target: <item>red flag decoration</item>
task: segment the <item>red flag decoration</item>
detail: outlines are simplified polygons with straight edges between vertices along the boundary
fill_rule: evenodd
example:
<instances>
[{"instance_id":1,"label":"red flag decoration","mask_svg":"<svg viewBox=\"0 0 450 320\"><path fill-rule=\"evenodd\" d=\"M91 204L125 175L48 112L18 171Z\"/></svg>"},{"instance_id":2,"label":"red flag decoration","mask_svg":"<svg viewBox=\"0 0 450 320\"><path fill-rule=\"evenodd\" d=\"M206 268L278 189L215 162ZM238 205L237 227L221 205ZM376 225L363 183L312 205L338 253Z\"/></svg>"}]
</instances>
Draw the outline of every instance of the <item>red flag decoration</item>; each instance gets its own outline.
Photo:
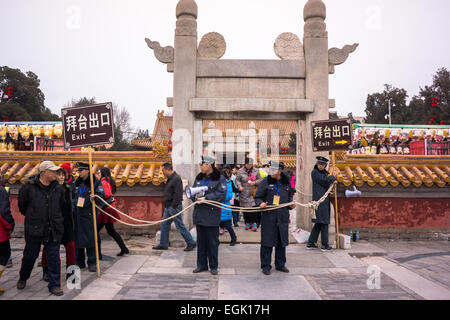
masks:
<instances>
[{"instance_id":1,"label":"red flag decoration","mask_svg":"<svg viewBox=\"0 0 450 320\"><path fill-rule=\"evenodd\" d=\"M437 107L438 100L437 97L432 97L432 107Z\"/></svg>"}]
</instances>

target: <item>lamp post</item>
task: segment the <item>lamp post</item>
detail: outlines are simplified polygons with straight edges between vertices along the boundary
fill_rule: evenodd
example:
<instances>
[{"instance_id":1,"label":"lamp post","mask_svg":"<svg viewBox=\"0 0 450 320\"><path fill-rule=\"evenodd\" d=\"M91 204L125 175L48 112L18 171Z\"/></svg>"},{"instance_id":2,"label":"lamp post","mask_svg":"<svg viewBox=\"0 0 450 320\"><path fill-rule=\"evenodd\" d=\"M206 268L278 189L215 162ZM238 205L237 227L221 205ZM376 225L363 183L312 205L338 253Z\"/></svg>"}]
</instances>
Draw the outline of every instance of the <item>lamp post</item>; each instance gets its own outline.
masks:
<instances>
[{"instance_id":1,"label":"lamp post","mask_svg":"<svg viewBox=\"0 0 450 320\"><path fill-rule=\"evenodd\" d=\"M385 115L385 119L388 118L389 118L389 125L393 124L391 122L391 101L389 98L388 103L388 113L389 114Z\"/></svg>"},{"instance_id":2,"label":"lamp post","mask_svg":"<svg viewBox=\"0 0 450 320\"><path fill-rule=\"evenodd\" d=\"M391 122L391 101L389 98L389 125L393 124Z\"/></svg>"}]
</instances>

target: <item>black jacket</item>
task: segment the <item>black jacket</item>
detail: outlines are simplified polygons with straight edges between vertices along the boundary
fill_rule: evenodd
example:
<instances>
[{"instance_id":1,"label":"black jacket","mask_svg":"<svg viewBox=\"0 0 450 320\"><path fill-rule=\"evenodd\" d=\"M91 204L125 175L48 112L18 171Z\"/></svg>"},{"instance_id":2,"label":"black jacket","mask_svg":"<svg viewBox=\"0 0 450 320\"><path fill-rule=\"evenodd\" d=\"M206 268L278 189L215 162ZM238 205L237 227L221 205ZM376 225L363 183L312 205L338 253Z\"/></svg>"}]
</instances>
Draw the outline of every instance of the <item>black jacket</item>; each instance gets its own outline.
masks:
<instances>
[{"instance_id":1,"label":"black jacket","mask_svg":"<svg viewBox=\"0 0 450 320\"><path fill-rule=\"evenodd\" d=\"M47 189L39 180L39 175L28 179L24 185L20 188L18 198L18 204L21 214L25 216L24 232L26 241L37 242L43 242L52 241L61 242L64 231L63 209L66 205L65 200L65 192L63 188L57 181L53 181Z\"/></svg>"},{"instance_id":2,"label":"black jacket","mask_svg":"<svg viewBox=\"0 0 450 320\"><path fill-rule=\"evenodd\" d=\"M75 224L75 244L77 248L91 248L95 247L93 220L93 210L90 198L91 190L89 177L84 181L79 177L75 182L73 190L73 209ZM102 182L94 178L94 186L95 194L103 198L105 197ZM77 207L78 199L80 198L84 198L84 203L82 207ZM95 203L101 208L105 206L103 202L96 198ZM98 210L96 210L96 214L98 214Z\"/></svg>"},{"instance_id":3,"label":"black jacket","mask_svg":"<svg viewBox=\"0 0 450 320\"><path fill-rule=\"evenodd\" d=\"M64 228L64 232L62 240L62 244L67 244L67 243L75 241L74 228L74 220L72 202L73 204L72 197L72 190L74 186L74 181L72 178L71 182L66 182L62 185L64 189L65 193L65 205L63 209Z\"/></svg>"},{"instance_id":4,"label":"black jacket","mask_svg":"<svg viewBox=\"0 0 450 320\"><path fill-rule=\"evenodd\" d=\"M261 212L261 246L272 247L277 245L278 233L280 236L282 247L288 246L289 242L289 207L284 207L284 208L268 211ZM280 180L276 180L269 175L262 180L258 187L255 197L255 202L258 207L265 201L269 205L273 205L274 196L277 195L277 189L279 189L278 195L280 196L279 205L292 202L294 191L291 187L289 179L282 171Z\"/></svg>"},{"instance_id":5,"label":"black jacket","mask_svg":"<svg viewBox=\"0 0 450 320\"><path fill-rule=\"evenodd\" d=\"M325 170L321 171L318 170L317 166L315 166L311 174L312 179L313 183L313 196L312 200L316 201L320 199L326 192L329 188L332 183L336 180L333 175L329 176L329 172ZM316 223L326 224L330 224L330 196L328 196L319 206L316 211L316 219L311 220Z\"/></svg>"},{"instance_id":6,"label":"black jacket","mask_svg":"<svg viewBox=\"0 0 450 320\"><path fill-rule=\"evenodd\" d=\"M183 195L183 190L182 181L179 175L175 172L168 178L164 191L164 199L163 201L165 209L171 207L175 209L182 203Z\"/></svg>"},{"instance_id":7,"label":"black jacket","mask_svg":"<svg viewBox=\"0 0 450 320\"><path fill-rule=\"evenodd\" d=\"M192 187L199 187L204 185L204 184L208 186L208 190L205 195L205 199L219 202L223 202L225 199L227 191L227 184L225 179L214 166L214 171L210 176L206 176L202 173L198 174ZM193 214L193 222L195 225L211 227L218 227L220 224L221 208L205 204L200 204L195 206ZM190 197L193 202L195 197Z\"/></svg>"}]
</instances>

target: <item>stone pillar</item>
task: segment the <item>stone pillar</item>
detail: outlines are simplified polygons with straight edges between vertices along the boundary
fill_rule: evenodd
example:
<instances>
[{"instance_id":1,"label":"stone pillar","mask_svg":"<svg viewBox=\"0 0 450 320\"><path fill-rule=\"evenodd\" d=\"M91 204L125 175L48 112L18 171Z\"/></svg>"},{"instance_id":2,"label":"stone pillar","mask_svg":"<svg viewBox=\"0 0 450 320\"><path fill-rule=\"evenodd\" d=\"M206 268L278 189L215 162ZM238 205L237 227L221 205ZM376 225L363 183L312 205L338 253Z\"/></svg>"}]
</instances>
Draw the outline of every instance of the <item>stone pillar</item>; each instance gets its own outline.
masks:
<instances>
[{"instance_id":1,"label":"stone pillar","mask_svg":"<svg viewBox=\"0 0 450 320\"><path fill-rule=\"evenodd\" d=\"M177 20L176 25L174 47L174 96L173 119L173 126L175 129L173 136L173 145L172 160L176 171L183 179L187 179L190 185L193 183L195 176L195 163L199 163L199 159L194 159L194 115L189 110L189 100L194 97L196 92L196 71L197 49L197 5L194 0L180 0L176 9L176 14Z\"/></svg>"},{"instance_id":2,"label":"stone pillar","mask_svg":"<svg viewBox=\"0 0 450 320\"><path fill-rule=\"evenodd\" d=\"M322 0L309 0L304 7L304 51L306 70L306 76L305 95L306 99L312 100L314 107L314 112L305 114L305 119L298 121L297 130L297 163L298 191L296 197L298 202L307 203L312 199L312 189L311 172L315 164L315 157L319 155L328 157L328 152L313 152L312 147L312 142L311 121L318 120L324 120L329 118L328 57L328 36L325 23L326 13L326 8ZM310 216L310 209L301 207L297 207L297 226L310 231L312 228L312 224Z\"/></svg>"},{"instance_id":3,"label":"stone pillar","mask_svg":"<svg viewBox=\"0 0 450 320\"><path fill-rule=\"evenodd\" d=\"M176 14L177 20L176 25L174 47L174 89L173 126L175 129L172 138L173 142L172 161L175 169L185 182L184 185L188 184L192 185L196 175L196 164L200 160L193 157L198 155L198 142L194 139L201 139L201 135L197 138L198 128L193 124L195 123L194 114L189 111L189 102L191 98L195 97L196 91L196 72L197 50L197 16L198 10L197 5L194 0L180 0L176 8ZM190 210L182 215L185 224L189 229L192 228L192 210ZM183 208L191 204L191 200L184 197Z\"/></svg>"}]
</instances>

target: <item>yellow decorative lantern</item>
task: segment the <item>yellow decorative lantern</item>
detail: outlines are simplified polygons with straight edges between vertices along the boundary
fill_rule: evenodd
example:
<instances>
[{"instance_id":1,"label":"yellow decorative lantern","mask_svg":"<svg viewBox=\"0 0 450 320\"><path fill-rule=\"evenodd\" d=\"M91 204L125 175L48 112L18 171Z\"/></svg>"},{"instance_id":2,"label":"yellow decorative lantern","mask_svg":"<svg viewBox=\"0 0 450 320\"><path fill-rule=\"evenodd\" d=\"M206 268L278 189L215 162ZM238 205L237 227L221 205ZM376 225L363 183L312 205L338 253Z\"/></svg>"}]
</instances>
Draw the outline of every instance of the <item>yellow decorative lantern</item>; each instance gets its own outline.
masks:
<instances>
[{"instance_id":1,"label":"yellow decorative lantern","mask_svg":"<svg viewBox=\"0 0 450 320\"><path fill-rule=\"evenodd\" d=\"M10 136L13 140L16 140L18 138L19 130L17 126L13 125L9 125L8 128L8 132Z\"/></svg>"},{"instance_id":2,"label":"yellow decorative lantern","mask_svg":"<svg viewBox=\"0 0 450 320\"><path fill-rule=\"evenodd\" d=\"M444 136L444 137L448 138L448 130L444 130L443 134Z\"/></svg>"},{"instance_id":3,"label":"yellow decorative lantern","mask_svg":"<svg viewBox=\"0 0 450 320\"><path fill-rule=\"evenodd\" d=\"M39 125L33 125L31 129L33 135L36 136L42 136L42 133L43 127Z\"/></svg>"},{"instance_id":4,"label":"yellow decorative lantern","mask_svg":"<svg viewBox=\"0 0 450 320\"><path fill-rule=\"evenodd\" d=\"M44 128L44 136L47 138L52 138L53 136L53 132L54 128L53 125L45 125Z\"/></svg>"},{"instance_id":5,"label":"yellow decorative lantern","mask_svg":"<svg viewBox=\"0 0 450 320\"><path fill-rule=\"evenodd\" d=\"M7 147L8 151L14 151L15 149L15 144L13 143L9 143Z\"/></svg>"},{"instance_id":6,"label":"yellow decorative lantern","mask_svg":"<svg viewBox=\"0 0 450 320\"><path fill-rule=\"evenodd\" d=\"M1 125L3 126L0 126L0 137L3 141L4 140L6 139L7 131L7 127L5 125Z\"/></svg>"},{"instance_id":7,"label":"yellow decorative lantern","mask_svg":"<svg viewBox=\"0 0 450 320\"><path fill-rule=\"evenodd\" d=\"M7 144L5 142L1 142L0 145L0 151L7 151Z\"/></svg>"},{"instance_id":8,"label":"yellow decorative lantern","mask_svg":"<svg viewBox=\"0 0 450 320\"><path fill-rule=\"evenodd\" d=\"M61 139L63 137L62 126L63 125L59 124L54 127L54 135L57 137L55 138Z\"/></svg>"},{"instance_id":9,"label":"yellow decorative lantern","mask_svg":"<svg viewBox=\"0 0 450 320\"><path fill-rule=\"evenodd\" d=\"M20 133L23 139L28 140L30 136L30 127L27 125L21 125L19 128Z\"/></svg>"}]
</instances>

